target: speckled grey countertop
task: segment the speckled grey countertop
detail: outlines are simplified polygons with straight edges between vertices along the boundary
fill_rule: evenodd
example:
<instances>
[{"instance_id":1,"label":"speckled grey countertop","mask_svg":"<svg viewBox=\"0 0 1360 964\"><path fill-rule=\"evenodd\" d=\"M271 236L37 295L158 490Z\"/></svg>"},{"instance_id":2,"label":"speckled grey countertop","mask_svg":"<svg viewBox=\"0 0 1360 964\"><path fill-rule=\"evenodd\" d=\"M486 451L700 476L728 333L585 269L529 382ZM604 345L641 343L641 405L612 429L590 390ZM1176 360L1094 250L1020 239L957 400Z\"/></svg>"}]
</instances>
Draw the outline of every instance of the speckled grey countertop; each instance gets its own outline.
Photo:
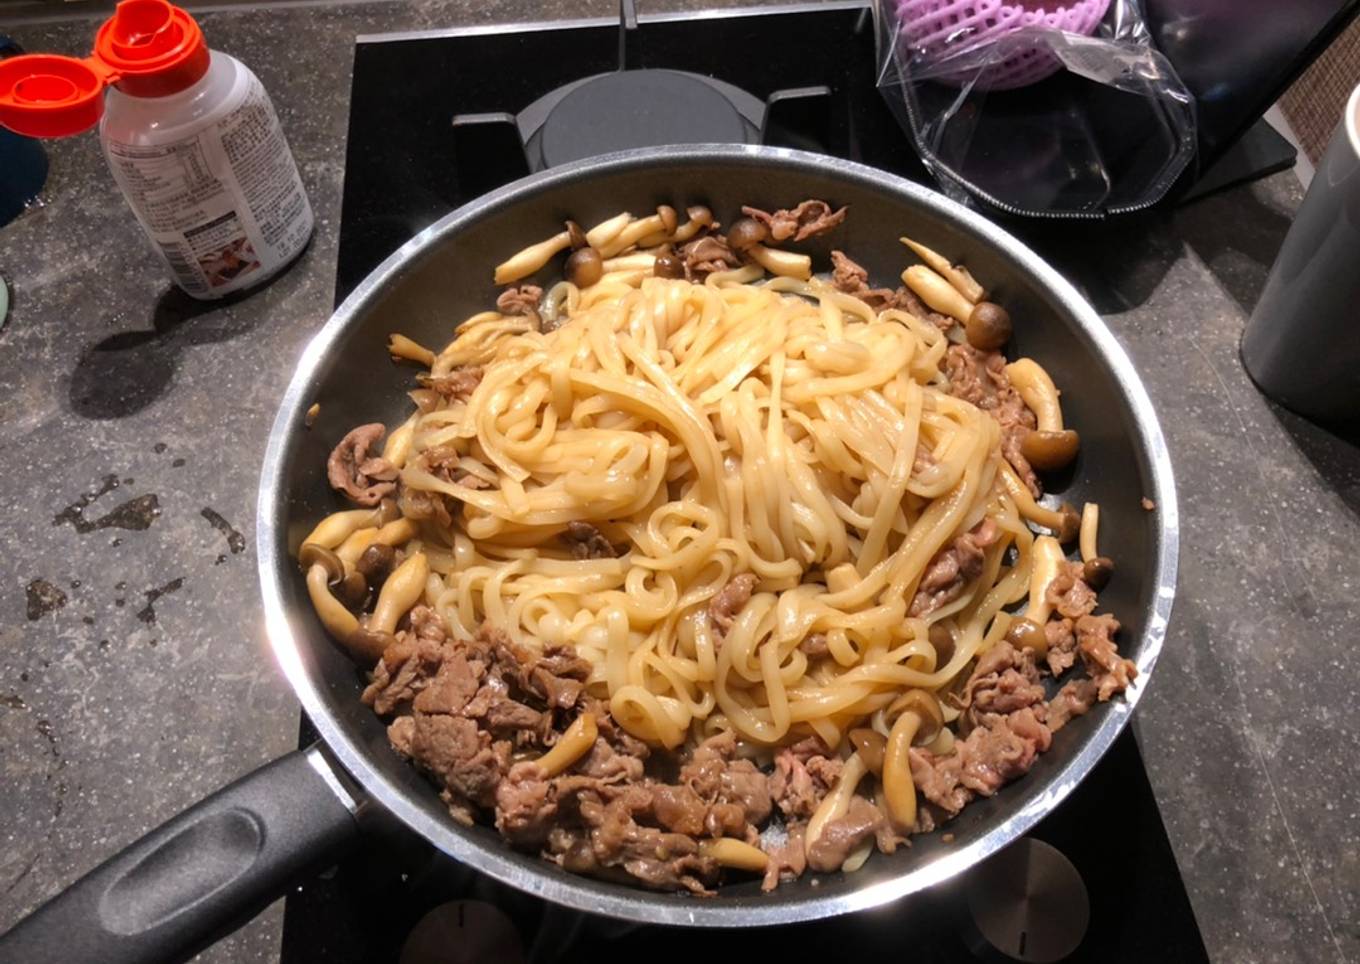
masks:
<instances>
[{"instance_id":1,"label":"speckled grey countertop","mask_svg":"<svg viewBox=\"0 0 1360 964\"><path fill-rule=\"evenodd\" d=\"M91 134L52 144L46 205L0 231L0 271L13 287L12 315L0 335L0 587L0 931L105 857L189 803L296 745L297 706L265 648L254 568L254 493L264 441L293 359L331 310L353 36L357 33L611 13L611 0L478 3L465 0L238 9L199 16L211 44L247 60L273 95L318 214L318 234L299 264L268 288L233 306L201 306L173 291L112 184ZM1164 816L1210 953L1216 962L1360 960L1359 676L1353 658L1359 576L1360 448L1266 403L1248 381L1237 359L1237 339L1301 195L1289 174L1131 226L1117 244L1050 252L1087 292L1131 354L1159 407L1176 467L1183 514L1180 591L1164 657L1135 720ZM279 905L201 958L242 962L277 960ZM78 53L88 48L91 23L68 21L10 28L28 49Z\"/></svg>"}]
</instances>

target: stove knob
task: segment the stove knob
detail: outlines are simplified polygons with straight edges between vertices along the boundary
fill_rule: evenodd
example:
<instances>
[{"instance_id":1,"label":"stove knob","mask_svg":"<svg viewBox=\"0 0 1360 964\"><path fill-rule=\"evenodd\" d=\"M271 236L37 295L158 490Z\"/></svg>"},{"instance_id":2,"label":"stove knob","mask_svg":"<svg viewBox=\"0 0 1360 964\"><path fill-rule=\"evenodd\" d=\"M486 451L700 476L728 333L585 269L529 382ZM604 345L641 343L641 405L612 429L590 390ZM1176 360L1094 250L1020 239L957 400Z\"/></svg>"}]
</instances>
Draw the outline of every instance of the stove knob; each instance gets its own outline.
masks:
<instances>
[{"instance_id":1,"label":"stove knob","mask_svg":"<svg viewBox=\"0 0 1360 964\"><path fill-rule=\"evenodd\" d=\"M973 953L984 960L1052 964L1072 954L1081 943L1089 922L1090 910L1088 894L1079 872L1060 851L1041 841L1025 837L975 869L965 879L969 928L965 926L965 938Z\"/></svg>"},{"instance_id":2,"label":"stove knob","mask_svg":"<svg viewBox=\"0 0 1360 964\"><path fill-rule=\"evenodd\" d=\"M481 901L459 900L445 903L430 910L417 924L408 936L402 948L398 964L524 964L523 945L513 922L493 905Z\"/></svg>"}]
</instances>

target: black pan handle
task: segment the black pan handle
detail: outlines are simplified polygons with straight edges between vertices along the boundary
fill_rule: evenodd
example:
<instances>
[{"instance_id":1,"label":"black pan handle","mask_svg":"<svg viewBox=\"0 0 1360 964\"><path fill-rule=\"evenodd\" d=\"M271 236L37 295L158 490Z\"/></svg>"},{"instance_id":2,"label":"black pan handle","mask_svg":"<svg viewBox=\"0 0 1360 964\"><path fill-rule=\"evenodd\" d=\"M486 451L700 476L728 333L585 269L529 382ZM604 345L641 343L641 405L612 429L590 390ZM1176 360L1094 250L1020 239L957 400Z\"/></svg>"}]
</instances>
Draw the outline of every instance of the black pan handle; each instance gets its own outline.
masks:
<instances>
[{"instance_id":1,"label":"black pan handle","mask_svg":"<svg viewBox=\"0 0 1360 964\"><path fill-rule=\"evenodd\" d=\"M0 937L0 962L83 964L143 964L184 960L247 921L307 871L334 859L358 836L358 804L347 783L315 745L267 764L180 814L96 868Z\"/></svg>"}]
</instances>

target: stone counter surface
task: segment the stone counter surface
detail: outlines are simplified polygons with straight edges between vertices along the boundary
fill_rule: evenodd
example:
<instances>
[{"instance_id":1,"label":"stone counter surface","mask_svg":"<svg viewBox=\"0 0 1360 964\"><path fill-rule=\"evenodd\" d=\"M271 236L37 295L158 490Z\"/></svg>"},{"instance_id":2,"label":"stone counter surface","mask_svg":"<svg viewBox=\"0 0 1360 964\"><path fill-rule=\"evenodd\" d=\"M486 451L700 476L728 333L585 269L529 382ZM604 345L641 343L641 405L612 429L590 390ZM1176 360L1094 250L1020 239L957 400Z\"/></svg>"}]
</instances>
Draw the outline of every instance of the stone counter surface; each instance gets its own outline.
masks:
<instances>
[{"instance_id":1,"label":"stone counter surface","mask_svg":"<svg viewBox=\"0 0 1360 964\"><path fill-rule=\"evenodd\" d=\"M609 0L477 3L463 0L237 8L199 16L211 44L248 62L272 93L317 212L317 236L298 264L267 288L233 305L200 305L174 291L123 203L89 134L52 144L46 205L0 231L0 272L12 285L13 309L0 335L0 598L0 931L109 855L195 800L296 745L297 705L266 650L254 565L255 487L265 439L293 360L331 311L353 41L355 34L613 13ZM1360 678L1353 658L1360 562L1360 448L1266 403L1243 374L1236 342L1301 195L1289 174L1131 225L1100 243L1041 246L1090 296L1132 356L1159 408L1175 465L1182 506L1181 579L1170 639L1134 724L1209 951L1215 962L1360 961L1360 795L1355 778L1360 754ZM264 962L277 960L280 905L200 957L203 961ZM8 26L28 50L84 53L93 33L88 19Z\"/></svg>"}]
</instances>

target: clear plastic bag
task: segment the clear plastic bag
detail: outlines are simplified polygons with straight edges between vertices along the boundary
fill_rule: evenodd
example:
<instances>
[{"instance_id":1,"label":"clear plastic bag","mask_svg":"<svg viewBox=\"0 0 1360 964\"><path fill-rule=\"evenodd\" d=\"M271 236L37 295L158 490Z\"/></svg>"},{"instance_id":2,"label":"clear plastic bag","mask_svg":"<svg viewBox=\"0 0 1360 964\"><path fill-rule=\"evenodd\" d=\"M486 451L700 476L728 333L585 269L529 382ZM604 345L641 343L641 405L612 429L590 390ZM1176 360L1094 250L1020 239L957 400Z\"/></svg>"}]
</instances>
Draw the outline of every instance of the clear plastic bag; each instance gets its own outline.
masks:
<instances>
[{"instance_id":1,"label":"clear plastic bag","mask_svg":"<svg viewBox=\"0 0 1360 964\"><path fill-rule=\"evenodd\" d=\"M1062 10L1054 0L875 0L879 88L943 190L949 195L1019 216L1096 218L1145 208L1164 197L1195 155L1195 101L1166 58L1153 48L1137 0L1065 0Z\"/></svg>"}]
</instances>

